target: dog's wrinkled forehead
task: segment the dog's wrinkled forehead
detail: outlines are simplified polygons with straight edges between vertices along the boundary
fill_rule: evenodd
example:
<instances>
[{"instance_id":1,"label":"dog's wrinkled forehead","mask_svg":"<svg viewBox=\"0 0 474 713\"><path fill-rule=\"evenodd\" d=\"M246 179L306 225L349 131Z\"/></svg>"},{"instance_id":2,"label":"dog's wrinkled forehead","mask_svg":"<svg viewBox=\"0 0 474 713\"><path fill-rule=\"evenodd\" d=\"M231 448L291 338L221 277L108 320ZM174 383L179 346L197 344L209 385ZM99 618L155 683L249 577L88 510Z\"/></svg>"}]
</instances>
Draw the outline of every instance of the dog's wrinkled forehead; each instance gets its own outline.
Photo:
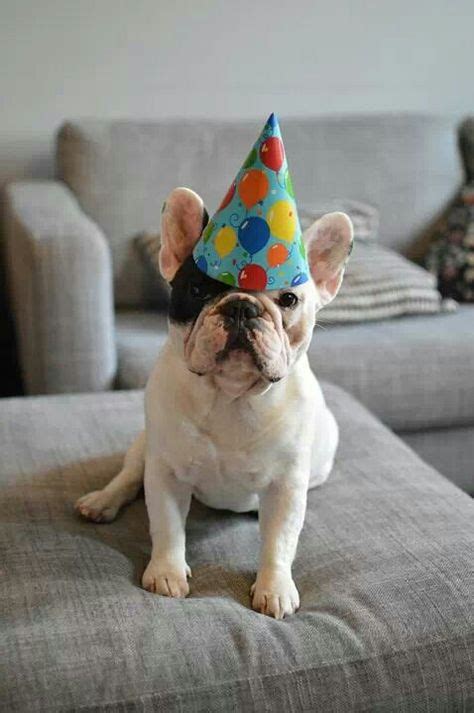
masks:
<instances>
[{"instance_id":1,"label":"dog's wrinkled forehead","mask_svg":"<svg viewBox=\"0 0 474 713\"><path fill-rule=\"evenodd\" d=\"M169 310L169 316L172 321L184 324L195 320L205 305L211 300L232 290L230 286L211 278L205 274L196 266L193 256L189 255L178 270L171 283L171 292Z\"/></svg>"}]
</instances>

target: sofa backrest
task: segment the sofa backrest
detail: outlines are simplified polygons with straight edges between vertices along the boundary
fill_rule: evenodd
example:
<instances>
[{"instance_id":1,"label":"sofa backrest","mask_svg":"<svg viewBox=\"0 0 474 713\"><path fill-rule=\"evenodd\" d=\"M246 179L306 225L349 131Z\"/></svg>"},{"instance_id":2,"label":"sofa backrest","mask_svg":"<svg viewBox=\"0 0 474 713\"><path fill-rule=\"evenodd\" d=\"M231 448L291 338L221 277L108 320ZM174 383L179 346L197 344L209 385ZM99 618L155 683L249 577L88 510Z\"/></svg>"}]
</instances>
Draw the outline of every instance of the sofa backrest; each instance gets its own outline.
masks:
<instances>
[{"instance_id":1,"label":"sofa backrest","mask_svg":"<svg viewBox=\"0 0 474 713\"><path fill-rule=\"evenodd\" d=\"M170 190L179 185L189 186L202 195L211 214L217 207L261 129L265 117L255 121L238 122L197 120L127 121L80 120L64 124L58 133L57 174L71 188L85 212L103 229L110 243L114 265L116 303L120 306L139 306L146 303L152 289L149 276L132 240L136 234L159 226L161 204ZM298 119L280 119L297 201L307 207L324 208L324 202L339 198L353 199L370 203L380 210L380 241L386 245L402 250L434 219L454 194L462 179L454 120L442 117L386 114Z\"/></svg>"}]
</instances>

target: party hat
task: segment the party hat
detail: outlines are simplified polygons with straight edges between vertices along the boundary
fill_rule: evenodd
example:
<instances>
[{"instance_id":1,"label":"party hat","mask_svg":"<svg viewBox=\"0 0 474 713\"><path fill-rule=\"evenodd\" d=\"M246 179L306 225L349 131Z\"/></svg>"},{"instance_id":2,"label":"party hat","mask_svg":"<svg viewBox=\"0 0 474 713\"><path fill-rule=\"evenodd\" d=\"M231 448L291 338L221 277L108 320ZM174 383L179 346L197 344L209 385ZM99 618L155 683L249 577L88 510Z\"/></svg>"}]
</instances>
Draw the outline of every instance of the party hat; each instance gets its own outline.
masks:
<instances>
[{"instance_id":1,"label":"party hat","mask_svg":"<svg viewBox=\"0 0 474 713\"><path fill-rule=\"evenodd\" d=\"M209 222L194 249L193 256L198 268L210 277L227 284L249 290L277 290L299 285L309 280L309 269L284 147L277 117L272 113L219 207Z\"/></svg>"}]
</instances>

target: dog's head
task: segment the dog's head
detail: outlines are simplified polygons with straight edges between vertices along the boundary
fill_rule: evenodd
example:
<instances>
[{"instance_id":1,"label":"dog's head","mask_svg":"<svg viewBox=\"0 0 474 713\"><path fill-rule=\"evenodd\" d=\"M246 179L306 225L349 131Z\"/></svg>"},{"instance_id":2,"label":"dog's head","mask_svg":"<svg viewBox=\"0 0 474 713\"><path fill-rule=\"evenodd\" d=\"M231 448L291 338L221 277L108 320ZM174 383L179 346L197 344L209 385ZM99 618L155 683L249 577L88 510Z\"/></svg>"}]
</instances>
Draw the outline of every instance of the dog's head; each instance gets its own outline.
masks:
<instances>
[{"instance_id":1,"label":"dog's head","mask_svg":"<svg viewBox=\"0 0 474 713\"><path fill-rule=\"evenodd\" d=\"M176 188L165 202L162 214L160 269L163 276L171 285L169 316L171 337L191 373L202 375L212 375L219 386L228 394L237 396L250 390L264 391L273 383L285 377L299 356L306 351L312 336L317 311L335 297L342 281L345 265L352 246L352 224L344 213L330 213L315 222L304 234L312 280L291 289L260 292L242 290L212 279L198 269L192 255L192 251L208 221L208 214L200 197L188 188Z\"/></svg>"}]
</instances>

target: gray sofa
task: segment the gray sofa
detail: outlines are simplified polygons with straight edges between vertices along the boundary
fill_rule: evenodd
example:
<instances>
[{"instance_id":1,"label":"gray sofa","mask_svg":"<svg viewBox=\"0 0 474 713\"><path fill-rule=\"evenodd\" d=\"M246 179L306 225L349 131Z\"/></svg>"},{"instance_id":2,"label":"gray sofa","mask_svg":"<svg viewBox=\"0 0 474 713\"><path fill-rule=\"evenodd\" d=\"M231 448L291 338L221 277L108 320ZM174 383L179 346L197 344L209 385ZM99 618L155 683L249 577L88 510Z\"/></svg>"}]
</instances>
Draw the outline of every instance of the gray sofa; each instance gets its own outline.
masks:
<instances>
[{"instance_id":1,"label":"gray sofa","mask_svg":"<svg viewBox=\"0 0 474 713\"><path fill-rule=\"evenodd\" d=\"M53 711L169 713L285 712L347 713L353 711L460 713L474 710L474 637L473 500L425 463L350 396L334 386L324 385L325 396L340 425L341 439L334 470L327 484L309 493L307 514L293 570L301 596L301 609L293 616L279 622L251 611L249 593L258 559L258 524L256 516L213 511L194 502L187 526L187 556L193 571L190 598L175 600L148 593L139 587L140 577L151 550L143 499L135 502L111 525L96 525L79 520L72 510L76 496L102 485L119 469L123 451L143 424L143 392L130 391L3 400L0 404L0 710L10 713L49 713Z\"/></svg>"},{"instance_id":2,"label":"gray sofa","mask_svg":"<svg viewBox=\"0 0 474 713\"><path fill-rule=\"evenodd\" d=\"M156 287L132 241L137 232L158 227L161 202L174 185L189 185L201 193L212 211L257 134L256 123L75 121L64 125L57 136L57 181L13 183L7 188L6 205L8 270L23 373L28 394L108 390L114 387L131 389L143 386L166 330L165 320L161 312L149 308L157 301ZM334 327L316 331L309 356L318 376L341 385L357 397L422 456L467 491L474 493L474 305L464 305L454 314L400 318L384 322ZM350 198L378 206L381 218L379 241L404 252L418 239L454 196L463 178L454 121L442 117L391 115L281 120L298 198L305 206L320 205L327 199Z\"/></svg>"}]
</instances>

